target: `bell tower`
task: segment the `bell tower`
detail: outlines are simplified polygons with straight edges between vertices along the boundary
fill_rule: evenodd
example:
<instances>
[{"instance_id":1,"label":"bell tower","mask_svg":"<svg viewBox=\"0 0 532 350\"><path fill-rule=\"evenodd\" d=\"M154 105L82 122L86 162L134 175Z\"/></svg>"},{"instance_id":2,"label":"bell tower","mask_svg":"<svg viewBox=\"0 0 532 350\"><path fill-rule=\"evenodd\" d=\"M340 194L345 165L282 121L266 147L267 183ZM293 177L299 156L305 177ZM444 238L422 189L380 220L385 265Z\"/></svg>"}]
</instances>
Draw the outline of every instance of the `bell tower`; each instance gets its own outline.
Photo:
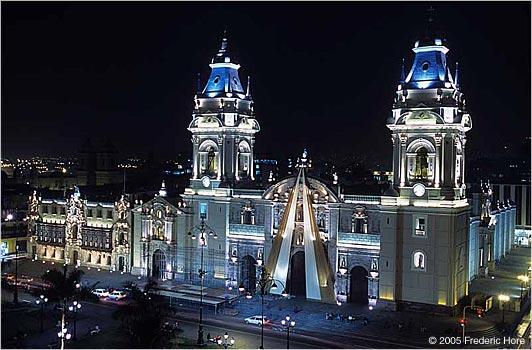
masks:
<instances>
[{"instance_id":1,"label":"bell tower","mask_svg":"<svg viewBox=\"0 0 532 350\"><path fill-rule=\"evenodd\" d=\"M245 180L254 180L253 164L255 135L260 129L259 123L255 118L253 103L250 92L250 78L248 77L247 88L245 92L238 73L240 65L234 62L229 53L227 36L225 31L221 46L218 52L213 58L210 65L211 74L204 88L200 92L200 82L198 78L198 92L194 99L195 104L192 121L187 129L192 133L193 153L193 175L191 181L191 188L199 188L203 187L213 189L219 186L221 182L232 183Z\"/></svg>"},{"instance_id":2,"label":"bell tower","mask_svg":"<svg viewBox=\"0 0 532 350\"><path fill-rule=\"evenodd\" d=\"M453 77L447 63L447 54L449 50L444 44L444 40L432 33L432 15L430 16L426 37L414 43L415 58L409 73L405 78L403 61L401 79L397 89L391 116L387 119L387 126L392 131L393 154L393 184L402 197L417 197L440 200L456 200L465 198L464 184L466 132L472 128L471 116L466 111L464 94L460 91L458 63Z\"/></svg>"},{"instance_id":3,"label":"bell tower","mask_svg":"<svg viewBox=\"0 0 532 350\"><path fill-rule=\"evenodd\" d=\"M442 37L433 32L433 14L429 9L429 21L425 36L414 43L414 60L408 75L405 74L404 63L391 114L387 121L387 127L391 130L393 149L393 187L386 191L381 202L381 240L379 294L380 301L400 309L414 308L450 313L462 297L467 294L468 270L469 207L465 195L464 165L466 134L472 127L471 118L465 108L465 99L459 85L458 64L453 77L447 63L447 48Z\"/></svg>"}]
</instances>

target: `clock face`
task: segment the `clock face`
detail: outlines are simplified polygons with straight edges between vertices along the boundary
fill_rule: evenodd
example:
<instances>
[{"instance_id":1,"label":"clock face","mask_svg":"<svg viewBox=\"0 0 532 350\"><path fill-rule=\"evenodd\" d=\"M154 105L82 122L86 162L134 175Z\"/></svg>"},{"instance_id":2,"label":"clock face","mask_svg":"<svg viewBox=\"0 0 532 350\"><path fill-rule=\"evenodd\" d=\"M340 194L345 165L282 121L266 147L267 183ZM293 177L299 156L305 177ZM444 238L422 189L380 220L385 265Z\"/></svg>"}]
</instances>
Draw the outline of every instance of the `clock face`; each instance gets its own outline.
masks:
<instances>
[{"instance_id":1,"label":"clock face","mask_svg":"<svg viewBox=\"0 0 532 350\"><path fill-rule=\"evenodd\" d=\"M209 187L211 182L209 178L210 177L204 176L206 177L203 177L201 181L203 186L207 188L208 187Z\"/></svg>"},{"instance_id":2,"label":"clock face","mask_svg":"<svg viewBox=\"0 0 532 350\"><path fill-rule=\"evenodd\" d=\"M424 195L426 191L425 186L422 184L416 184L415 186L414 184L413 191L414 195L420 197Z\"/></svg>"}]
</instances>

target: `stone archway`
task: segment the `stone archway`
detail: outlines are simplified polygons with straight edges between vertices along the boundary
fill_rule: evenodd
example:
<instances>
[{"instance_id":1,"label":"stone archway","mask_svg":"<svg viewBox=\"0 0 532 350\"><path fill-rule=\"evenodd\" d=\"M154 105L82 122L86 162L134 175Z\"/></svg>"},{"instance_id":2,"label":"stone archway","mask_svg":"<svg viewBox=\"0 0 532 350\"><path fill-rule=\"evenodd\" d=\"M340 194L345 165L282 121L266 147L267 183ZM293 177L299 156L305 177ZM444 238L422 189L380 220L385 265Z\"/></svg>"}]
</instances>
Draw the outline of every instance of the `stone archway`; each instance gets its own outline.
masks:
<instances>
[{"instance_id":1,"label":"stone archway","mask_svg":"<svg viewBox=\"0 0 532 350\"><path fill-rule=\"evenodd\" d=\"M152 277L156 279L163 279L166 265L166 259L165 255L163 251L159 249L158 249L154 252L152 262Z\"/></svg>"},{"instance_id":2,"label":"stone archway","mask_svg":"<svg viewBox=\"0 0 532 350\"><path fill-rule=\"evenodd\" d=\"M368 304L368 271L364 267L360 266L355 266L350 273L350 291L349 295L348 302L353 303L364 304Z\"/></svg>"},{"instance_id":3,"label":"stone archway","mask_svg":"<svg viewBox=\"0 0 532 350\"><path fill-rule=\"evenodd\" d=\"M240 283L242 283L246 291L249 291L253 293L256 291L257 278L256 277L256 268L257 262L254 257L250 256L251 255L247 255L242 258L240 268L241 268L240 279Z\"/></svg>"},{"instance_id":4,"label":"stone archway","mask_svg":"<svg viewBox=\"0 0 532 350\"><path fill-rule=\"evenodd\" d=\"M300 296L306 297L306 282L305 259L305 254L302 250L297 252L292 256L291 260L289 278L288 283L287 281L288 287L287 285L288 290L291 295Z\"/></svg>"}]
</instances>

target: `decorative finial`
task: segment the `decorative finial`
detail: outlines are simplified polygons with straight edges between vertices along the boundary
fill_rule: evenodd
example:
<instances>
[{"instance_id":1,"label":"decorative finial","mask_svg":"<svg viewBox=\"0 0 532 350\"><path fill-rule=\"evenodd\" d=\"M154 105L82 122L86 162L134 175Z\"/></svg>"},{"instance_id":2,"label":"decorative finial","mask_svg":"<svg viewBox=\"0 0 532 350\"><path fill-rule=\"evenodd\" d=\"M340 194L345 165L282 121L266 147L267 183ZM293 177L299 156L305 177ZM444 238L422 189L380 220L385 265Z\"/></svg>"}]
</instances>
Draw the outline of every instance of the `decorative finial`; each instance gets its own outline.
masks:
<instances>
[{"instance_id":1,"label":"decorative finial","mask_svg":"<svg viewBox=\"0 0 532 350\"><path fill-rule=\"evenodd\" d=\"M159 196L166 197L167 195L167 191L165 186L165 182L163 179L161 189L159 191Z\"/></svg>"},{"instance_id":2,"label":"decorative finial","mask_svg":"<svg viewBox=\"0 0 532 350\"><path fill-rule=\"evenodd\" d=\"M223 35L221 47L219 51L219 53L225 53L227 50L227 43L228 45L227 38L227 29L228 28L224 29L224 33Z\"/></svg>"},{"instance_id":3,"label":"decorative finial","mask_svg":"<svg viewBox=\"0 0 532 350\"><path fill-rule=\"evenodd\" d=\"M404 84L406 79L405 70L405 60L403 57L402 61L401 74L401 84Z\"/></svg>"},{"instance_id":4,"label":"decorative finial","mask_svg":"<svg viewBox=\"0 0 532 350\"><path fill-rule=\"evenodd\" d=\"M433 28L433 23L435 20L435 15L434 17L435 9L431 6L430 6L427 11L428 16L428 20L426 32L426 36L427 38L431 38L433 33L432 32Z\"/></svg>"},{"instance_id":5,"label":"decorative finial","mask_svg":"<svg viewBox=\"0 0 532 350\"><path fill-rule=\"evenodd\" d=\"M246 96L250 96L250 90L251 80L250 76L248 76L247 85L247 87Z\"/></svg>"},{"instance_id":6,"label":"decorative finial","mask_svg":"<svg viewBox=\"0 0 532 350\"><path fill-rule=\"evenodd\" d=\"M455 85L458 90L459 87L459 66L458 62L456 62L455 75Z\"/></svg>"}]
</instances>

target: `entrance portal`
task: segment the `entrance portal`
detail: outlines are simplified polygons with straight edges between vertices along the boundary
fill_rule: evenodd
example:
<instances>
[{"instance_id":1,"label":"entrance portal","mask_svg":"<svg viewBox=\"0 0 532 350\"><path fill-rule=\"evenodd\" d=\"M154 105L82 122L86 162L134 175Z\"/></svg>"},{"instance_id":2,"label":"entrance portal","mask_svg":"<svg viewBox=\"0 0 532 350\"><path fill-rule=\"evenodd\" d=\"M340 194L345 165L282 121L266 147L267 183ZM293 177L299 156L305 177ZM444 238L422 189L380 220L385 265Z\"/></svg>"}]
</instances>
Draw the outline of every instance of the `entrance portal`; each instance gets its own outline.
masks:
<instances>
[{"instance_id":1,"label":"entrance portal","mask_svg":"<svg viewBox=\"0 0 532 350\"><path fill-rule=\"evenodd\" d=\"M256 266L257 262L251 255L247 255L242 258L241 271L241 282L246 290L252 293L256 292L256 286L257 282L256 275Z\"/></svg>"},{"instance_id":2,"label":"entrance portal","mask_svg":"<svg viewBox=\"0 0 532 350\"><path fill-rule=\"evenodd\" d=\"M366 269L360 266L356 266L351 270L350 287L350 291L349 302L354 303L364 304L368 304L368 273Z\"/></svg>"},{"instance_id":3,"label":"entrance portal","mask_svg":"<svg viewBox=\"0 0 532 350\"><path fill-rule=\"evenodd\" d=\"M305 259L305 254L303 251L299 251L292 256L290 270L290 274L288 282L288 290L291 295L300 296L306 297L306 282Z\"/></svg>"},{"instance_id":4,"label":"entrance portal","mask_svg":"<svg viewBox=\"0 0 532 350\"><path fill-rule=\"evenodd\" d=\"M122 256L120 256L119 259L119 268L118 268L120 272L123 272L124 271L125 263L125 258Z\"/></svg>"},{"instance_id":5,"label":"entrance portal","mask_svg":"<svg viewBox=\"0 0 532 350\"><path fill-rule=\"evenodd\" d=\"M72 256L72 262L74 265L78 265L79 254L77 250L74 250Z\"/></svg>"},{"instance_id":6,"label":"entrance portal","mask_svg":"<svg viewBox=\"0 0 532 350\"><path fill-rule=\"evenodd\" d=\"M159 249L158 249L154 252L153 256L152 273L152 277L156 279L162 279L164 276L166 261L164 252Z\"/></svg>"}]
</instances>

